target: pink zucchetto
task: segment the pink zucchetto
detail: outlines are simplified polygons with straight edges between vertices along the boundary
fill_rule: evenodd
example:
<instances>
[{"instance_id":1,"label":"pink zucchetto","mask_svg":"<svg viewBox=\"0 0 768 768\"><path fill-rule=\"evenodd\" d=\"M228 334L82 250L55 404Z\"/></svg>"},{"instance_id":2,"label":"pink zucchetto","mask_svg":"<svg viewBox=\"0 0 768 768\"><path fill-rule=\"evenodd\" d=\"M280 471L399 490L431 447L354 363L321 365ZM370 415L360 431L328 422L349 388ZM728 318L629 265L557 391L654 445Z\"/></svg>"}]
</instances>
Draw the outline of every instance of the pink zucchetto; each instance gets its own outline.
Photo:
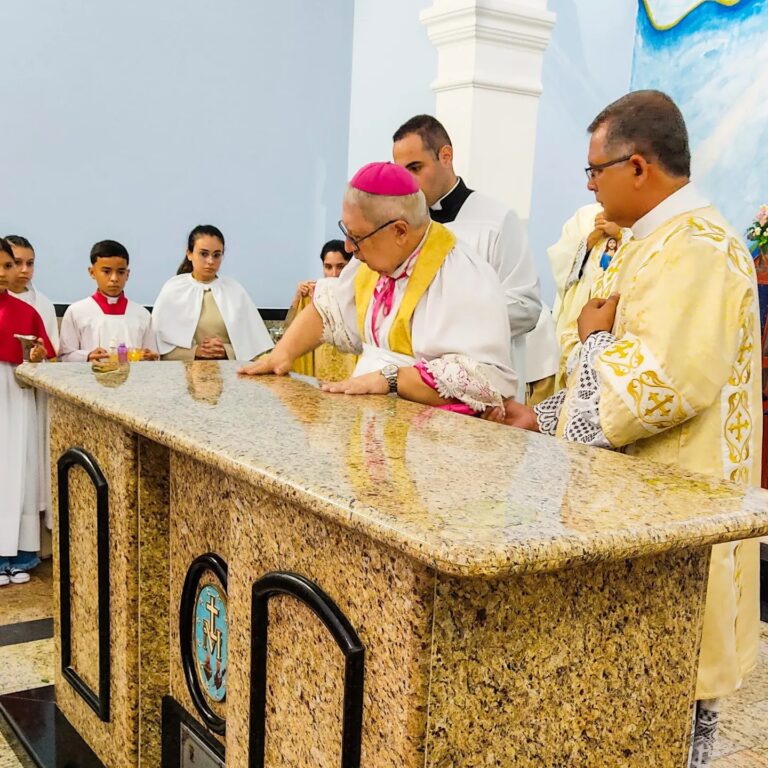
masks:
<instances>
[{"instance_id":1,"label":"pink zucchetto","mask_svg":"<svg viewBox=\"0 0 768 768\"><path fill-rule=\"evenodd\" d=\"M372 162L362 167L350 180L349 185L353 188L372 195L391 196L405 196L415 194L420 190L418 184L410 172L403 168L391 162Z\"/></svg>"}]
</instances>

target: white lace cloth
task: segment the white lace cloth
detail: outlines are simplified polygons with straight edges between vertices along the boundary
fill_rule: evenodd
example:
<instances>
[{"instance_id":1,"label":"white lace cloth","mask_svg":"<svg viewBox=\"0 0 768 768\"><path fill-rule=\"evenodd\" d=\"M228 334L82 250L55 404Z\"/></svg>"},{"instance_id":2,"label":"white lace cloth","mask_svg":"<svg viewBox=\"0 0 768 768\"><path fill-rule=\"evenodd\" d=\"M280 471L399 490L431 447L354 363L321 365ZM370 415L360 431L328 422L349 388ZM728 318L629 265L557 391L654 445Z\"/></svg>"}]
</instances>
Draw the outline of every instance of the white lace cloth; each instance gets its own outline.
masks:
<instances>
[{"instance_id":1,"label":"white lace cloth","mask_svg":"<svg viewBox=\"0 0 768 768\"><path fill-rule=\"evenodd\" d=\"M313 295L313 305L320 315L323 323L323 329L322 342L331 344L344 353L361 354L362 347L357 336L353 339L348 332L339 304L333 291L334 285L332 280L320 280L316 283Z\"/></svg>"},{"instance_id":2,"label":"white lace cloth","mask_svg":"<svg viewBox=\"0 0 768 768\"><path fill-rule=\"evenodd\" d=\"M435 380L436 388L441 397L458 399L477 412L484 411L486 407L495 406L503 406L503 400L499 390L492 386L478 364L466 356L451 354L429 361L423 361Z\"/></svg>"},{"instance_id":3,"label":"white lace cloth","mask_svg":"<svg viewBox=\"0 0 768 768\"><path fill-rule=\"evenodd\" d=\"M564 431L564 438L570 441L609 449L613 447L602 432L599 415L600 379L594 365L595 358L605 349L617 340L611 333L601 331L590 335L581 347L577 365L577 377L575 389L567 396L568 390L562 390L533 408L540 432L551 436L555 435L562 407L566 407L566 419Z\"/></svg>"}]
</instances>

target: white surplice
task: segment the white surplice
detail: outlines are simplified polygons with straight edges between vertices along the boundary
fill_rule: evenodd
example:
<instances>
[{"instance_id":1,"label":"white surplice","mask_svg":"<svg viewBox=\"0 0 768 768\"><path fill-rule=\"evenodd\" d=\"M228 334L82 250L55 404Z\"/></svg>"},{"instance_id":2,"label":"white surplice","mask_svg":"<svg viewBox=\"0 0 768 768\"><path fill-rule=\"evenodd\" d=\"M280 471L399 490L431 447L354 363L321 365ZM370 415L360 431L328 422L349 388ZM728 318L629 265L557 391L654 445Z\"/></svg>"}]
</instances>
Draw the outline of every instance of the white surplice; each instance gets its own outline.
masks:
<instances>
[{"instance_id":1,"label":"white surplice","mask_svg":"<svg viewBox=\"0 0 768 768\"><path fill-rule=\"evenodd\" d=\"M26 291L22 293L15 293L11 292L13 296L29 304L35 308L42 319L49 338L56 352L58 353L59 345L59 328L55 308L52 302L41 292L30 283Z\"/></svg>"},{"instance_id":2,"label":"white surplice","mask_svg":"<svg viewBox=\"0 0 768 768\"><path fill-rule=\"evenodd\" d=\"M510 356L509 331L505 298L497 276L489 265L458 240L413 311L411 323L413 357L389 349L389 333L406 290L415 261L407 260L390 275L397 278L406 270L409 274L395 283L392 308L388 316L379 313L376 326L378 345L374 339L371 325L373 300L367 308L363 338L359 334L355 295L355 278L361 262L353 258L338 279L320 279L316 284L313 301L323 320L325 341L344 351L362 355L354 372L358 375L380 369L389 362L402 366L412 365L420 359L425 359L442 395L458 398L477 410L492 402L485 402L477 393L489 387L495 404L501 397L511 397L517 392L518 382ZM469 382L465 398L456 383L460 377Z\"/></svg>"},{"instance_id":3,"label":"white surplice","mask_svg":"<svg viewBox=\"0 0 768 768\"><path fill-rule=\"evenodd\" d=\"M38 501L37 505L40 512L45 512L45 521L48 528L52 528L52 509L50 459L50 436L47 392L40 390L34 390L34 396L36 407L38 464ZM45 326L46 331L55 351L58 353L60 343L58 321L53 303L43 294L30 284L25 292L17 294L13 293L15 297L33 306L41 317Z\"/></svg>"},{"instance_id":4,"label":"white surplice","mask_svg":"<svg viewBox=\"0 0 768 768\"><path fill-rule=\"evenodd\" d=\"M237 360L251 360L258 355L272 348L274 344L257 308L242 285L231 277L218 277L207 283L198 282L191 274L187 273L172 278L165 283L158 296L152 312L152 327L156 336L158 348L161 355L167 354L177 347L191 348L202 309L204 291L210 290L225 324Z\"/></svg>"},{"instance_id":5,"label":"white surplice","mask_svg":"<svg viewBox=\"0 0 768 768\"><path fill-rule=\"evenodd\" d=\"M502 202L475 190L464 198L466 188L460 179L455 188L431 207L433 218L444 223L462 241L491 265L500 279L505 296L510 333L512 362L519 381L517 399L523 402L525 394L525 382L531 380L526 370L528 355L532 356L533 364L537 371L542 369L542 364L537 358L540 346L547 343L548 333L540 334L530 353L526 352L527 336L539 324L546 325L549 321L549 313L542 310L538 279L531 254L525 227L515 212ZM434 211L448 211L452 219L438 218Z\"/></svg>"},{"instance_id":6,"label":"white surplice","mask_svg":"<svg viewBox=\"0 0 768 768\"><path fill-rule=\"evenodd\" d=\"M93 298L89 297L69 306L63 317L60 333L59 359L66 362L85 362L90 352L99 347L108 349L113 342L117 345L122 343L131 348L147 348L153 351L157 351L154 335L150 326L150 313L142 306L129 300L124 315L106 315ZM109 304L115 303L106 297Z\"/></svg>"},{"instance_id":7,"label":"white surplice","mask_svg":"<svg viewBox=\"0 0 768 768\"><path fill-rule=\"evenodd\" d=\"M37 552L40 547L40 519L38 499L39 489L38 459L39 455L36 405L34 389L21 389L15 378L15 365L0 361L0 427L2 434L0 441L0 478L2 482L2 493L0 497L0 557L15 557L19 550Z\"/></svg>"}]
</instances>

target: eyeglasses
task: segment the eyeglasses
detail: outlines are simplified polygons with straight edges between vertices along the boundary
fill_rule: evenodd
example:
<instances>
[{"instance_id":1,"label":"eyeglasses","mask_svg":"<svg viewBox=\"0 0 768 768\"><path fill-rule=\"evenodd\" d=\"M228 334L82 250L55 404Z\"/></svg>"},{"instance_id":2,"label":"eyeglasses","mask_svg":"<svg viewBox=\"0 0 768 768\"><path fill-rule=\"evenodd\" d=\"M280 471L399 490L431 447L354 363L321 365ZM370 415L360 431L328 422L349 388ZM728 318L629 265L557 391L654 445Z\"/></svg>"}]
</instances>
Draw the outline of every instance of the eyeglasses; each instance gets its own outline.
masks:
<instances>
[{"instance_id":1,"label":"eyeglasses","mask_svg":"<svg viewBox=\"0 0 768 768\"><path fill-rule=\"evenodd\" d=\"M592 181L604 170L609 167L630 160L634 153L632 154L602 163L588 166L584 169L587 177L588 181Z\"/></svg>"},{"instance_id":2,"label":"eyeglasses","mask_svg":"<svg viewBox=\"0 0 768 768\"><path fill-rule=\"evenodd\" d=\"M356 254L359 250L359 244L365 240L371 237L381 230L389 226L400 219L393 219L395 220L390 220L381 225L365 236L358 238L352 237L340 219L338 222L338 227L346 239L349 240L352 245L352 252Z\"/></svg>"}]
</instances>

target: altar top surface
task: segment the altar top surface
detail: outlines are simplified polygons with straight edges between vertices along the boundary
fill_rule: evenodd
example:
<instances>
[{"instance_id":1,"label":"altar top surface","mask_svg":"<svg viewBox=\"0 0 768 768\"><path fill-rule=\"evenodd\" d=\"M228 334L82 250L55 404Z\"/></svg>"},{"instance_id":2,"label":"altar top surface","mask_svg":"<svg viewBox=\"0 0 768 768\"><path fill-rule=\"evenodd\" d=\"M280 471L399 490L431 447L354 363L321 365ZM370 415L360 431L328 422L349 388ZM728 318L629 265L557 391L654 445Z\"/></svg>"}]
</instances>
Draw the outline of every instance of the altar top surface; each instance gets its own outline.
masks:
<instances>
[{"instance_id":1,"label":"altar top surface","mask_svg":"<svg viewBox=\"0 0 768 768\"><path fill-rule=\"evenodd\" d=\"M450 574L482 577L574 567L584 563L649 555L666 550L768 534L768 491L749 489L604 450L569 444L555 439L382 396L355 397L322 393L311 381L274 377L245 378L237 375L238 362L133 363L128 370L95 375L88 364L25 364L18 369L19 378L63 399L81 405L159 443L220 469Z\"/></svg>"}]
</instances>

